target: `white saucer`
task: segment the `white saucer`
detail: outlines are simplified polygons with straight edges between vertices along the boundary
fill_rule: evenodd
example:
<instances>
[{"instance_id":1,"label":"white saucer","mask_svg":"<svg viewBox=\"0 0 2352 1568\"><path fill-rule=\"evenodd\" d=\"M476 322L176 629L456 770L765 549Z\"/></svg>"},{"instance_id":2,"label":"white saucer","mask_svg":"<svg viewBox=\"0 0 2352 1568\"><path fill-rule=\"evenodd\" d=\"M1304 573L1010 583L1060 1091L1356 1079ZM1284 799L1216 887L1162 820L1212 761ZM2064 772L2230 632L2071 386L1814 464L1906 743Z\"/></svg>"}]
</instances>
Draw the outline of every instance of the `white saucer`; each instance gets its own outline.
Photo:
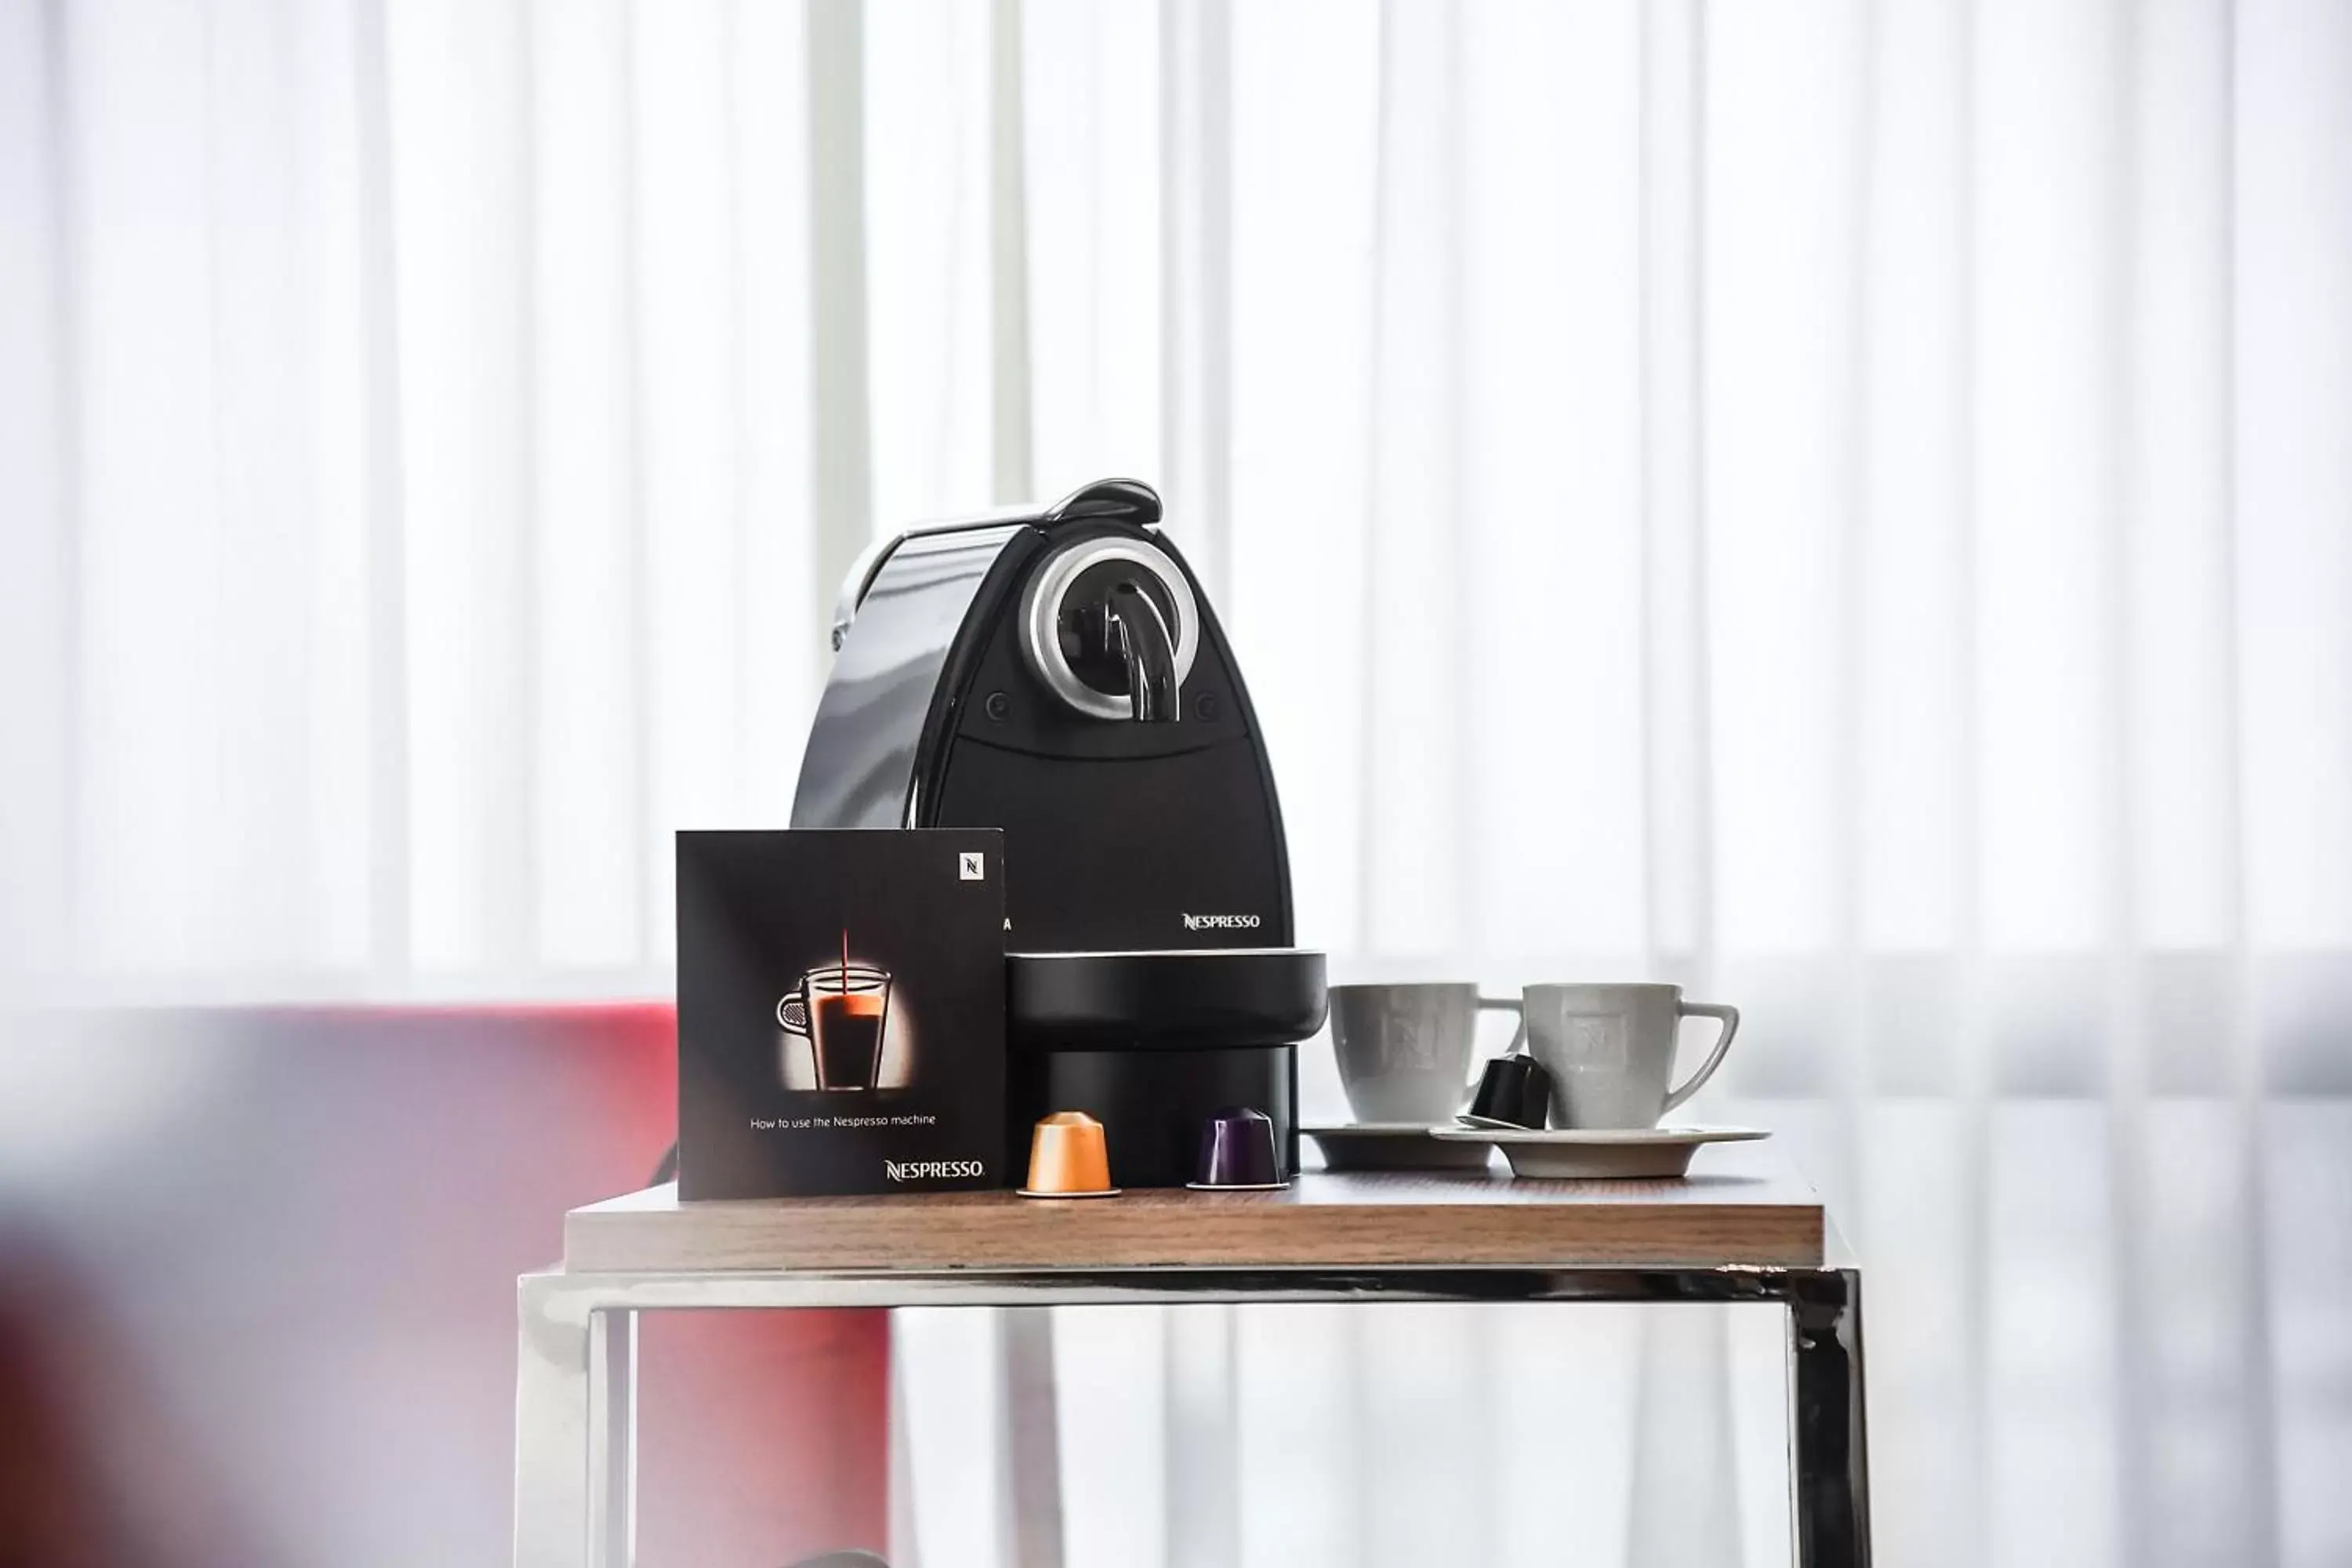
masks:
<instances>
[{"instance_id":1,"label":"white saucer","mask_svg":"<svg viewBox=\"0 0 2352 1568\"><path fill-rule=\"evenodd\" d=\"M1753 1141L1771 1136L1768 1131L1748 1128L1685 1126L1643 1129L1530 1130L1449 1127L1432 1129L1430 1137L1445 1143L1501 1146L1516 1176L1558 1179L1603 1179L1678 1177L1685 1174L1696 1149L1706 1143Z\"/></svg>"},{"instance_id":2,"label":"white saucer","mask_svg":"<svg viewBox=\"0 0 2352 1568\"><path fill-rule=\"evenodd\" d=\"M1087 1191L1040 1191L1026 1189L1016 1189L1016 1195L1030 1199L1070 1200L1117 1197L1121 1194L1122 1189L1115 1188Z\"/></svg>"},{"instance_id":3,"label":"white saucer","mask_svg":"<svg viewBox=\"0 0 2352 1568\"><path fill-rule=\"evenodd\" d=\"M1322 1152L1326 1169L1333 1172L1415 1170L1484 1171L1490 1155L1485 1147L1440 1142L1430 1125L1417 1123L1357 1123L1300 1129Z\"/></svg>"}]
</instances>

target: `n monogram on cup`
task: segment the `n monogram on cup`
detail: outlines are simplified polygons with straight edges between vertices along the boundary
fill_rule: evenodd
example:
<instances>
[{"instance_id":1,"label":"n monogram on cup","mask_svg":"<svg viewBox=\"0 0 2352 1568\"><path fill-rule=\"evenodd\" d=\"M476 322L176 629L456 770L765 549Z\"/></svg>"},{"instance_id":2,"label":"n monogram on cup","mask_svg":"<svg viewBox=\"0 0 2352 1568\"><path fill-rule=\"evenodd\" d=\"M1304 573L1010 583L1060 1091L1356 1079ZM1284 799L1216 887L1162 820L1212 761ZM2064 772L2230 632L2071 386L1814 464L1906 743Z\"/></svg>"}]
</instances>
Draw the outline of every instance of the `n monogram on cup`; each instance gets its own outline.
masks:
<instances>
[{"instance_id":1,"label":"n monogram on cup","mask_svg":"<svg viewBox=\"0 0 2352 1568\"><path fill-rule=\"evenodd\" d=\"M1564 1018L1562 1045L1567 1070L1573 1072L1622 1071L1630 1063L1630 1033L1628 1020L1617 1015L1580 1015Z\"/></svg>"},{"instance_id":2,"label":"n monogram on cup","mask_svg":"<svg viewBox=\"0 0 2352 1568\"><path fill-rule=\"evenodd\" d=\"M1441 1065L1438 1041L1425 1019L1403 1018L1393 1044L1392 1058L1393 1065L1403 1068L1426 1070Z\"/></svg>"}]
</instances>

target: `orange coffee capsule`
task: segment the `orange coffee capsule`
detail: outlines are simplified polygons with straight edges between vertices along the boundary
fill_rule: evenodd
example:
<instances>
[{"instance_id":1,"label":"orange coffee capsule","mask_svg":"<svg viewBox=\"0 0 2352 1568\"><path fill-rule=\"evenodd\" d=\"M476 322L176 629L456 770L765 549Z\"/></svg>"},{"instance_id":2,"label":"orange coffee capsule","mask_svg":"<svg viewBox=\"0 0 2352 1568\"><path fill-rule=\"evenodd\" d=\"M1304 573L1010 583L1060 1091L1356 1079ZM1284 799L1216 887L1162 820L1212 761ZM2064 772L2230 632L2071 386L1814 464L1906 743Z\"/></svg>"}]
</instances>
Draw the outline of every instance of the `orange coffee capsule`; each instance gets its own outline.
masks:
<instances>
[{"instance_id":1,"label":"orange coffee capsule","mask_svg":"<svg viewBox=\"0 0 2352 1568\"><path fill-rule=\"evenodd\" d=\"M1021 1195L1035 1197L1089 1197L1116 1195L1118 1190L1111 1185L1104 1126L1086 1112L1066 1110L1051 1113L1034 1124L1026 1184L1020 1190Z\"/></svg>"}]
</instances>

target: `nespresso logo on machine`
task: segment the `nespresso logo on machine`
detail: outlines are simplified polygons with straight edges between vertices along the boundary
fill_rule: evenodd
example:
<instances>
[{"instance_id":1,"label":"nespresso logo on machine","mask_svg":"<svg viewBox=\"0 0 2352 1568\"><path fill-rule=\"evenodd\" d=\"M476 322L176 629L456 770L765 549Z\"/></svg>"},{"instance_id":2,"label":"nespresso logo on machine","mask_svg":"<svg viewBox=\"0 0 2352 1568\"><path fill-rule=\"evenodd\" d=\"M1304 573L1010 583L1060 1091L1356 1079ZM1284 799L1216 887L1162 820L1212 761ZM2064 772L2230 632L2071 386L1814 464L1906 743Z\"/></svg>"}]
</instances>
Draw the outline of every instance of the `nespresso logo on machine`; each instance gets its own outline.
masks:
<instances>
[{"instance_id":1,"label":"nespresso logo on machine","mask_svg":"<svg viewBox=\"0 0 2352 1568\"><path fill-rule=\"evenodd\" d=\"M1201 914L1182 913L1181 917L1187 931L1244 929L1257 929L1262 921L1257 914Z\"/></svg>"},{"instance_id":2,"label":"nespresso logo on machine","mask_svg":"<svg viewBox=\"0 0 2352 1568\"><path fill-rule=\"evenodd\" d=\"M885 1159L885 1175L889 1181L973 1179L984 1175L984 1163L977 1160L924 1161L900 1162Z\"/></svg>"}]
</instances>

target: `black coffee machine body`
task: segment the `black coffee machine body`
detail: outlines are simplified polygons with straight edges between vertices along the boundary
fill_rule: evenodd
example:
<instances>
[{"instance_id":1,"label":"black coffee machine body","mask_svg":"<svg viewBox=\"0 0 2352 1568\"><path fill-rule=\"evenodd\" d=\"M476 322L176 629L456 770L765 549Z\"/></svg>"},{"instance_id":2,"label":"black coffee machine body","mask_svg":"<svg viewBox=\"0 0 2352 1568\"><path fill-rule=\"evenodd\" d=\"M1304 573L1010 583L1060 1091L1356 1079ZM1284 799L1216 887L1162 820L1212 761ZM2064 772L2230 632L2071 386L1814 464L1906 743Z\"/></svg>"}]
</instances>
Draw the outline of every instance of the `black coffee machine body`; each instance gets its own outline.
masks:
<instances>
[{"instance_id":1,"label":"black coffee machine body","mask_svg":"<svg viewBox=\"0 0 2352 1568\"><path fill-rule=\"evenodd\" d=\"M1296 1170L1296 1042L1322 1024L1322 957L1294 951L1288 868L1280 812L1257 721L1231 651L1190 568L1159 530L1159 497L1134 480L1092 484L1053 507L911 531L870 549L845 581L832 628L836 658L813 726L793 810L793 827L995 826L1005 832L1010 1069L1008 1159L1017 1171L1034 1119L1054 1110L1087 1110L1108 1129L1114 1178L1123 1185L1173 1185L1187 1179L1201 1121L1229 1105L1253 1105L1272 1116Z\"/></svg>"}]
</instances>

